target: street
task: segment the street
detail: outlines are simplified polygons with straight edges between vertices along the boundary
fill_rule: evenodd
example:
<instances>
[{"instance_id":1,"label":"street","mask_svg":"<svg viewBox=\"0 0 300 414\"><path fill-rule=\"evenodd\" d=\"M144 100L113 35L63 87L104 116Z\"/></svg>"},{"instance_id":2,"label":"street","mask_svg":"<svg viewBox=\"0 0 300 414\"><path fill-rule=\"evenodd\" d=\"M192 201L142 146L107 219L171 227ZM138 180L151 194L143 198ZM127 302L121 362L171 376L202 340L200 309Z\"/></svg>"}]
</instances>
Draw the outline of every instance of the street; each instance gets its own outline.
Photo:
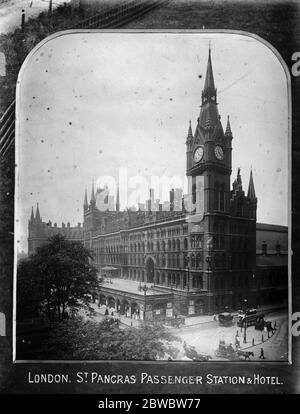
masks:
<instances>
[{"instance_id":1,"label":"street","mask_svg":"<svg viewBox=\"0 0 300 414\"><path fill-rule=\"evenodd\" d=\"M173 333L178 336L190 346L194 346L197 352L209 355L215 360L225 360L214 355L219 345L219 340L225 340L226 345L231 343L235 349L235 337L238 330L239 335L238 338L242 350L251 351L254 353L254 357L251 357L251 360L259 360L261 348L263 348L266 361L287 361L288 355L288 346L287 342L288 336L288 321L287 314L282 311L267 314L265 319L272 322L272 326L276 320L276 330L273 336L268 339L267 332L255 330L254 326L247 327L246 338L247 342L243 344L243 337L244 331L235 324L230 327L225 327L219 326L218 322L212 322L208 324L201 324L178 329L172 329ZM185 352L180 345L180 352L177 358L184 359ZM255 346L251 346L253 338ZM264 342L262 344L262 334Z\"/></svg>"},{"instance_id":2,"label":"street","mask_svg":"<svg viewBox=\"0 0 300 414\"><path fill-rule=\"evenodd\" d=\"M38 16L42 12L48 10L49 6L49 0L12 0L7 2L0 5L0 34L4 34L14 30L19 26L21 26L21 21L22 11L24 8L25 12L26 19ZM53 0L52 6L54 10L60 4L67 3L71 0Z\"/></svg>"},{"instance_id":3,"label":"street","mask_svg":"<svg viewBox=\"0 0 300 414\"><path fill-rule=\"evenodd\" d=\"M219 322L211 320L207 322L184 326L179 328L167 328L181 340L171 344L179 350L176 360L190 360L186 356L184 349L184 341L188 347L194 347L195 351L200 354L209 355L214 360L226 360L226 358L217 357L215 353L219 346L219 341L223 339L227 345L231 343L234 349L237 331L241 349L255 354L250 360L255 361L260 361L261 347L264 351L265 361L288 361L288 317L286 311L282 310L267 314L265 319L272 322L272 327L276 323L276 329L273 335L270 331L270 338L268 338L268 333L260 330L255 330L254 326L249 326L246 331L246 343L244 343L244 329L238 328L235 322L233 326L227 327L219 326ZM118 317L123 327L129 326L138 327L142 321L141 321L114 314L114 317ZM93 307L96 313L92 320L99 321L103 320L106 306L101 306L99 309L96 303ZM193 318L189 318L189 323L192 323ZM207 319L211 319L210 315Z\"/></svg>"}]
</instances>

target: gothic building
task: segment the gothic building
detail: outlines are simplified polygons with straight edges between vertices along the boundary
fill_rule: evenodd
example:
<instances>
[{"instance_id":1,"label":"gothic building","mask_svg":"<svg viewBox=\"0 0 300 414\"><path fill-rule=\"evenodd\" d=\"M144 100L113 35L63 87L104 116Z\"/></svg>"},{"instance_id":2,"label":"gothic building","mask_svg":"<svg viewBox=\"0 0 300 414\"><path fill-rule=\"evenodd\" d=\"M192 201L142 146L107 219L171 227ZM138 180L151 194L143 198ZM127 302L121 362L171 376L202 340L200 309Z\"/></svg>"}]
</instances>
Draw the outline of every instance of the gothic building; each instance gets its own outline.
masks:
<instances>
[{"instance_id":1,"label":"gothic building","mask_svg":"<svg viewBox=\"0 0 300 414\"><path fill-rule=\"evenodd\" d=\"M120 202L117 194L115 211L98 209L93 185L90 202L85 192L83 225L73 228L69 225L59 228L51 223L42 222L38 208L29 221L29 255L52 234L61 233L71 240L81 240L85 246L93 250L95 257L94 263L102 275L111 271L115 278L124 280L122 284L101 284L99 299L100 303L137 314L142 318L171 317L177 314L190 315L215 313L227 309L238 309L245 300L252 305L284 300L287 296L287 228L283 229L285 239L272 256L271 264L264 265L261 259L267 256L264 246L268 241L261 239L261 247L256 244L256 235L267 231L268 226L262 229L256 224L257 198L255 192L253 176L251 170L247 192L243 190L241 174L239 168L231 188L232 158L232 143L234 139L228 117L225 131L218 111L217 92L214 81L210 49L206 75L201 98L201 108L194 132L190 121L186 141L186 173L191 182L189 199L192 208L187 209L183 197L181 209L175 208L174 189L170 194L169 211L164 211L160 204L158 209L151 209L152 193L145 211L120 210ZM277 226L273 226L271 233L275 244ZM266 283L263 294L261 289L263 278ZM144 283L147 288L140 290ZM280 256L280 264L275 263Z\"/></svg>"}]
</instances>

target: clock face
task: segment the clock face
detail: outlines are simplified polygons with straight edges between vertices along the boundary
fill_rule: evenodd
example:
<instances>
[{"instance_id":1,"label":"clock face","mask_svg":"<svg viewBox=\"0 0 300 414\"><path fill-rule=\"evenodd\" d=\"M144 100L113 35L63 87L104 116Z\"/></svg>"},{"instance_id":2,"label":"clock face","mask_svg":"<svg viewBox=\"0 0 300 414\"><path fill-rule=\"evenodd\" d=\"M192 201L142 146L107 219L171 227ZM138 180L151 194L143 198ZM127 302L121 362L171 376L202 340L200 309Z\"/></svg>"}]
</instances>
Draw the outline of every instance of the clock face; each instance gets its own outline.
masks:
<instances>
[{"instance_id":1,"label":"clock face","mask_svg":"<svg viewBox=\"0 0 300 414\"><path fill-rule=\"evenodd\" d=\"M224 157L224 152L222 147L218 145L216 146L215 147L214 152L216 157L218 160L222 160Z\"/></svg>"},{"instance_id":2,"label":"clock face","mask_svg":"<svg viewBox=\"0 0 300 414\"><path fill-rule=\"evenodd\" d=\"M198 163L202 159L203 155L204 152L203 147L199 146L199 148L198 146L194 152L194 154L193 159L194 157L194 162Z\"/></svg>"}]
</instances>

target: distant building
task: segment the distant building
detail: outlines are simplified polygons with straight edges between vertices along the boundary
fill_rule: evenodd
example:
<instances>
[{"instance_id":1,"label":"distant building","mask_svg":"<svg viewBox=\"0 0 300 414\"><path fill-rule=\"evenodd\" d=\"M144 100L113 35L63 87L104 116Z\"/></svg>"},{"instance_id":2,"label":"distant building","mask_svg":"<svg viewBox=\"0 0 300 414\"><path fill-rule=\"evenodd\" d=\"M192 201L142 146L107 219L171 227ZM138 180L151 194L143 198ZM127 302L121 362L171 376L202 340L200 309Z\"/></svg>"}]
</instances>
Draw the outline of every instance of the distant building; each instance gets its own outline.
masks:
<instances>
[{"instance_id":1,"label":"distant building","mask_svg":"<svg viewBox=\"0 0 300 414\"><path fill-rule=\"evenodd\" d=\"M255 192L253 175L251 170L247 192L243 188L240 168L230 188L232 166L232 134L229 117L224 130L218 113L217 92L214 82L210 49L202 98L201 108L194 133L190 122L186 142L186 173L192 182L190 195L184 197L179 189L170 191L169 201L152 210L150 204L155 204L154 191L150 190L150 196L145 209L120 211L119 195L118 191L114 211L98 209L93 186L90 203L85 193L84 206L84 223L74 228L64 226L60 228L42 222L38 208L34 217L33 212L29 224L29 253L31 253L52 234L60 233L73 240L80 240L95 253L95 264L101 273L113 268L115 275L127 281L128 289L118 290L115 286L102 285L99 299L101 303L144 318L166 318L181 314L186 315L212 314L227 309L238 309L246 302L251 306L287 301L288 273L288 234L287 227L256 223L257 199ZM132 281L139 282L141 288L146 282L152 286L147 292L135 292ZM185 202L188 198L193 204L193 210L188 213ZM183 208L177 208L180 202Z\"/></svg>"}]
</instances>

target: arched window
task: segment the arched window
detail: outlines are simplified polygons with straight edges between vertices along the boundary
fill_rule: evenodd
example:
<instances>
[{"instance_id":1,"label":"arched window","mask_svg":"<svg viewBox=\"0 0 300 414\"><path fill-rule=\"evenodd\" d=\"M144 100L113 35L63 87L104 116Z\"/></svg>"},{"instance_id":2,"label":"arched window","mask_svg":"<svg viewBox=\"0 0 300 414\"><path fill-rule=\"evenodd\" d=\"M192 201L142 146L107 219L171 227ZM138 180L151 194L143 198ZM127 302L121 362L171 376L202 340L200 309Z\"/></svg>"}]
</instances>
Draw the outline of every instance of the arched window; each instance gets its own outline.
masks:
<instances>
[{"instance_id":1,"label":"arched window","mask_svg":"<svg viewBox=\"0 0 300 414\"><path fill-rule=\"evenodd\" d=\"M199 252L196 257L196 267L198 268L202 267L202 256Z\"/></svg>"},{"instance_id":2,"label":"arched window","mask_svg":"<svg viewBox=\"0 0 300 414\"><path fill-rule=\"evenodd\" d=\"M165 241L162 241L162 251L165 251Z\"/></svg>"},{"instance_id":3,"label":"arched window","mask_svg":"<svg viewBox=\"0 0 300 414\"><path fill-rule=\"evenodd\" d=\"M168 243L168 249L170 252L171 248L171 241L169 238Z\"/></svg>"},{"instance_id":4,"label":"arched window","mask_svg":"<svg viewBox=\"0 0 300 414\"><path fill-rule=\"evenodd\" d=\"M192 254L191 259L191 267L194 268L196 263L195 262L195 256L196 255Z\"/></svg>"},{"instance_id":5,"label":"arched window","mask_svg":"<svg viewBox=\"0 0 300 414\"><path fill-rule=\"evenodd\" d=\"M172 241L172 249L175 250L176 250L176 242L174 238Z\"/></svg>"},{"instance_id":6,"label":"arched window","mask_svg":"<svg viewBox=\"0 0 300 414\"><path fill-rule=\"evenodd\" d=\"M184 250L187 250L188 248L188 242L187 238L184 238Z\"/></svg>"},{"instance_id":7,"label":"arched window","mask_svg":"<svg viewBox=\"0 0 300 414\"><path fill-rule=\"evenodd\" d=\"M157 251L160 251L160 244L158 240L156 244Z\"/></svg>"}]
</instances>

